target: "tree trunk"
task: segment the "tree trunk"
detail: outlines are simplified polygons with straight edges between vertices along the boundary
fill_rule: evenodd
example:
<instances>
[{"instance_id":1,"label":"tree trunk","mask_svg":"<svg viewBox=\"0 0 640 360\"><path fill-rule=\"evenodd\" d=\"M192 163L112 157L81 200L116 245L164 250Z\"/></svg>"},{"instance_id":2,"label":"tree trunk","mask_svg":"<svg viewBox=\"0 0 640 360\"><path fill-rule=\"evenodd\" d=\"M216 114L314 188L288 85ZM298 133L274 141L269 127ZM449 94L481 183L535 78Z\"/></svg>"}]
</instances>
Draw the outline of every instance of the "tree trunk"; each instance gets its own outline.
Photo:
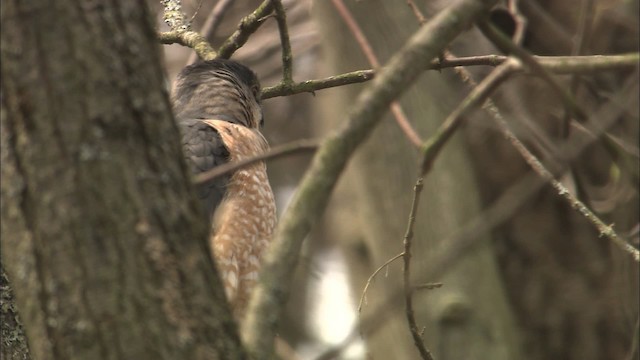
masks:
<instances>
[{"instance_id":1,"label":"tree trunk","mask_svg":"<svg viewBox=\"0 0 640 360\"><path fill-rule=\"evenodd\" d=\"M18 314L12 289L10 288L8 279L3 268L0 263L0 325L1 329L0 338L2 341L0 348L0 358L8 360L30 360L31 358L28 346L28 341L24 332L23 326Z\"/></svg>"},{"instance_id":2,"label":"tree trunk","mask_svg":"<svg viewBox=\"0 0 640 360\"><path fill-rule=\"evenodd\" d=\"M177 126L173 122L163 79L158 46L150 15L143 1L100 2L74 1L53 2L12 0L3 3L1 64L2 86L1 140L2 148L2 261L13 287L34 359L165 359L244 358L237 334L207 247L207 227L193 194L182 158Z\"/></svg>"},{"instance_id":3,"label":"tree trunk","mask_svg":"<svg viewBox=\"0 0 640 360\"><path fill-rule=\"evenodd\" d=\"M637 358L632 343L638 341L638 264L604 237L549 186L544 186L515 211L507 222L494 230L496 253L507 290L523 335L523 347L529 359L622 360ZM613 158L600 141L593 141L576 159L563 160L563 153L548 153L562 149L561 144L579 141L587 136L575 127L563 134L562 118L564 110L561 101L544 81L530 77L520 77L509 82L495 97L501 110L519 136L552 170L564 162L572 171L559 172L558 177L607 223L612 224L620 236L628 238L638 224L637 157L630 169L624 166L623 157ZM637 2L610 4L606 1L596 1L593 21L585 31L580 30L580 15L588 1L559 1L522 2L522 10L529 23L525 45L532 53L549 55L570 55L575 40L584 36L583 54L618 54L638 51L638 33ZM638 68L581 75L576 92L577 101L597 124L623 143L638 144ZM466 133L482 195L488 205L526 176L536 177L501 134L473 118ZM569 90L572 78L556 76ZM550 29L564 30L556 35Z\"/></svg>"}]
</instances>

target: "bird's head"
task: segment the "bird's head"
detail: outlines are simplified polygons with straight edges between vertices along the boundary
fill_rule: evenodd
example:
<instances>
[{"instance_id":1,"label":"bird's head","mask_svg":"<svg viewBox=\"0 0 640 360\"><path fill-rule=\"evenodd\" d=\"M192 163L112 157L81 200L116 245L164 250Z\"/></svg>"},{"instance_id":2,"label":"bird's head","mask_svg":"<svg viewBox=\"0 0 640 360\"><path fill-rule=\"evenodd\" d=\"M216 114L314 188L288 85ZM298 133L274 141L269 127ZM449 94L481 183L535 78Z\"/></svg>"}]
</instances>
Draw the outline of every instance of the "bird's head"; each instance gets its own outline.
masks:
<instances>
[{"instance_id":1,"label":"bird's head","mask_svg":"<svg viewBox=\"0 0 640 360\"><path fill-rule=\"evenodd\" d=\"M217 59L198 63L185 67L177 77L173 91L172 100L175 114L178 119L194 119L194 118L223 120L250 128L257 128L263 125L263 117L260 99L261 91L259 82L254 72L247 67L237 62L229 60Z\"/></svg>"}]
</instances>

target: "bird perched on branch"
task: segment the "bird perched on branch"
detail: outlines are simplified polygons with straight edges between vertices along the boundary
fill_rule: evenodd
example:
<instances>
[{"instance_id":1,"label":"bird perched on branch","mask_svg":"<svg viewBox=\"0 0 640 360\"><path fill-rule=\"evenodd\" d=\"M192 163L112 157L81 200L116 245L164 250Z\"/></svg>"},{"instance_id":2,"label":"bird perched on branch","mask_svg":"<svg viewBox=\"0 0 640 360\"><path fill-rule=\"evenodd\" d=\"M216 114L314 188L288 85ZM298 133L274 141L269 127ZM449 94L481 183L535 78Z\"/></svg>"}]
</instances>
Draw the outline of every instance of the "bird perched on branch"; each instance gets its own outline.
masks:
<instances>
[{"instance_id":1,"label":"bird perched on branch","mask_svg":"<svg viewBox=\"0 0 640 360\"><path fill-rule=\"evenodd\" d=\"M249 68L231 60L213 60L199 63L186 67L177 77L172 98L175 115L181 128L183 152L194 176L225 163L238 161L261 154L268 150L268 143L260 132L263 122L262 110L260 100L260 85L256 76ZM212 225L210 239L210 244L219 273L224 283L226 294L237 318L242 317L252 289L256 283L262 257L271 237L276 222L275 201L268 179L264 162L258 162L240 169L228 175L216 178L204 184L199 185L198 192Z\"/></svg>"}]
</instances>

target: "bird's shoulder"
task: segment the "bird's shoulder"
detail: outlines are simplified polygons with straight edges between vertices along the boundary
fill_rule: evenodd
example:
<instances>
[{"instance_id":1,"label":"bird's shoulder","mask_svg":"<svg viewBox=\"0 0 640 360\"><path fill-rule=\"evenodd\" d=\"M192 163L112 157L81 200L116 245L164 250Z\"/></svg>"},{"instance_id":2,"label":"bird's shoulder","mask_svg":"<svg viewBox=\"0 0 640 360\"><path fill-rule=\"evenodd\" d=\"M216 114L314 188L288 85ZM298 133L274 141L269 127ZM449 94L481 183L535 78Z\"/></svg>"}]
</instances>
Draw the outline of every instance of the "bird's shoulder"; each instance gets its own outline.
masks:
<instances>
[{"instance_id":1,"label":"bird's shoulder","mask_svg":"<svg viewBox=\"0 0 640 360\"><path fill-rule=\"evenodd\" d=\"M223 142L230 153L231 160L235 161L262 154L269 149L267 141L258 129L254 129L222 120L212 119L207 119L201 121L217 130Z\"/></svg>"},{"instance_id":2,"label":"bird's shoulder","mask_svg":"<svg viewBox=\"0 0 640 360\"><path fill-rule=\"evenodd\" d=\"M193 176L202 173L229 162L231 158L230 153L218 129L206 123L201 119L184 119L179 121L179 125L182 137L182 148L185 159ZM219 205L224 197L226 192L226 187L230 179L230 175L223 175L198 186L198 195L208 213L211 215Z\"/></svg>"},{"instance_id":3,"label":"bird's shoulder","mask_svg":"<svg viewBox=\"0 0 640 360\"><path fill-rule=\"evenodd\" d=\"M185 156L192 167L192 173L196 174L228 162L230 159L230 153L219 131L215 128L198 119L180 121L180 126L182 134L182 144Z\"/></svg>"}]
</instances>

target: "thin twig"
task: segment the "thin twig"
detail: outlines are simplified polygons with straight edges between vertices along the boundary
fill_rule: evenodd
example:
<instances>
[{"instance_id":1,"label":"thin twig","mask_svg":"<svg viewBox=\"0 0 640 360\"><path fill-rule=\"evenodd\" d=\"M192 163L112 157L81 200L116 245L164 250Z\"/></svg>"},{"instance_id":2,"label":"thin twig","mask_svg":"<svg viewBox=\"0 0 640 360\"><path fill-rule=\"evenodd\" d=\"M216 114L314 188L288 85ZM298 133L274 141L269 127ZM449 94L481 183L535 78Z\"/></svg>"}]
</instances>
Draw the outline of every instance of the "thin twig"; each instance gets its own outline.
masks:
<instances>
[{"instance_id":1,"label":"thin twig","mask_svg":"<svg viewBox=\"0 0 640 360\"><path fill-rule=\"evenodd\" d=\"M203 3L203 0L199 0L196 8L192 16L189 20L188 23L190 27L194 20L201 8Z\"/></svg>"},{"instance_id":2,"label":"thin twig","mask_svg":"<svg viewBox=\"0 0 640 360\"><path fill-rule=\"evenodd\" d=\"M571 53L571 55L581 55L585 54L588 44L591 39L592 28L595 12L595 0L583 0L581 3L578 29L574 38Z\"/></svg>"},{"instance_id":3,"label":"thin twig","mask_svg":"<svg viewBox=\"0 0 640 360\"><path fill-rule=\"evenodd\" d=\"M629 54L609 55L575 56L534 56L546 70L559 74L566 74L589 73L636 67L640 59L640 53L627 53ZM365 82L374 79L375 70L360 70L352 72L333 76L322 79L308 80L288 86L282 83L269 87L264 88L262 92L262 100L274 97L285 96L306 92L313 93L318 90L350 84ZM499 55L486 55L455 58L451 56L441 60L433 60L428 68L436 70L447 68L454 68L466 66L498 66L506 61L508 57ZM521 67L518 71L524 71Z\"/></svg>"},{"instance_id":4,"label":"thin twig","mask_svg":"<svg viewBox=\"0 0 640 360\"><path fill-rule=\"evenodd\" d=\"M583 55L590 37L595 7L595 0L581 0L578 28L574 37L571 52L572 56ZM575 168L571 166L569 171L572 176L577 197L589 205L589 195L585 188L583 180L576 172ZM561 132L560 136L566 138L570 136L571 125L576 122L572 121L572 113L565 108L563 116L561 120ZM577 74L573 74L570 81L569 92L572 97L578 98L578 91L581 81L581 77ZM613 150L611 147L608 151ZM603 139L605 143L608 141Z\"/></svg>"},{"instance_id":5,"label":"thin twig","mask_svg":"<svg viewBox=\"0 0 640 360\"><path fill-rule=\"evenodd\" d=\"M196 184L201 184L223 175L227 174L257 162L280 157L296 153L305 152L314 152L318 147L318 140L308 140L304 139L277 146L262 154L255 156L236 162L229 163L218 166L208 171L199 174L195 176L193 182Z\"/></svg>"},{"instance_id":6,"label":"thin twig","mask_svg":"<svg viewBox=\"0 0 640 360\"><path fill-rule=\"evenodd\" d=\"M488 39L502 51L507 54L511 54L519 59L528 67L530 71L538 76L548 83L551 88L560 96L566 108L579 120L583 121L586 117L586 113L577 103L571 95L534 57L525 50L515 44L492 24L485 20L477 23L478 27Z\"/></svg>"},{"instance_id":7,"label":"thin twig","mask_svg":"<svg viewBox=\"0 0 640 360\"><path fill-rule=\"evenodd\" d=\"M508 8L509 12L515 23L515 28L514 33L512 37L512 41L516 44L521 45L523 41L526 32L527 20L525 16L523 16L519 9L519 0L508 0Z\"/></svg>"},{"instance_id":8,"label":"thin twig","mask_svg":"<svg viewBox=\"0 0 640 360\"><path fill-rule=\"evenodd\" d=\"M238 49L245 44L251 34L253 34L262 24L267 16L272 12L273 8L272 0L264 0L256 10L243 18L238 26L238 29L224 42L218 50L219 57L227 59Z\"/></svg>"},{"instance_id":9,"label":"thin twig","mask_svg":"<svg viewBox=\"0 0 640 360\"><path fill-rule=\"evenodd\" d=\"M571 56L533 56L533 59L544 69L550 72L558 74L567 74L590 73L601 71L607 71L619 69L637 67L640 60L640 53L626 53L628 54L610 55Z\"/></svg>"},{"instance_id":10,"label":"thin twig","mask_svg":"<svg viewBox=\"0 0 640 360\"><path fill-rule=\"evenodd\" d=\"M353 17L351 13L342 0L331 0L338 13L349 29L371 66L377 69L381 66L372 47L357 22Z\"/></svg>"},{"instance_id":11,"label":"thin twig","mask_svg":"<svg viewBox=\"0 0 640 360\"><path fill-rule=\"evenodd\" d=\"M305 92L312 93L316 91L328 88L369 81L374 77L374 70L359 70L352 72L333 76L322 79L310 80L305 81L291 85L287 85L282 82L274 86L265 88L262 91L262 100L280 96L286 96Z\"/></svg>"},{"instance_id":12,"label":"thin twig","mask_svg":"<svg viewBox=\"0 0 640 360\"><path fill-rule=\"evenodd\" d=\"M384 269L394 261L403 256L405 253L400 253L389 259L383 264L374 271L369 277L366 283L360 298L359 304L357 310L358 314L360 314L364 303L366 300L366 296L368 289L372 282L379 272Z\"/></svg>"},{"instance_id":13,"label":"thin twig","mask_svg":"<svg viewBox=\"0 0 640 360\"><path fill-rule=\"evenodd\" d=\"M613 225L607 225L586 206L569 191L560 181L556 180L552 173L547 170L543 165L514 134L509 128L507 124L502 117L494 117L493 117L500 130L507 139L516 149L535 172L553 186L561 197L567 201L571 207L575 209L594 225L599 232L600 236L604 236L608 238L622 250L632 255L635 261L640 262L640 251L618 236L613 229Z\"/></svg>"},{"instance_id":14,"label":"thin twig","mask_svg":"<svg viewBox=\"0 0 640 360\"><path fill-rule=\"evenodd\" d=\"M424 290L430 290L440 288L443 286L443 283L437 282L433 282L435 283L428 283L416 285L414 287L414 291L426 289Z\"/></svg>"},{"instance_id":15,"label":"thin twig","mask_svg":"<svg viewBox=\"0 0 640 360\"><path fill-rule=\"evenodd\" d=\"M466 224L454 235L446 238L441 243L446 245L441 245L432 250L426 259L420 262L421 266L418 272L422 279L440 278L458 260L467 253L481 244L488 238L478 234L483 234L508 220L523 204L530 197L543 186L544 181L535 174L528 174L534 176L525 176L517 183L502 193L500 197L489 206L479 215ZM329 349L325 354L338 354L359 338L358 334L363 332L369 334L378 330L393 312L388 310L398 307L405 296L399 289L393 288L387 291L388 296L380 301L378 306L370 312L374 315L361 319L357 325L352 329L347 337L339 344ZM337 356L330 357L323 354L322 359L332 359Z\"/></svg>"},{"instance_id":16,"label":"thin twig","mask_svg":"<svg viewBox=\"0 0 640 360\"><path fill-rule=\"evenodd\" d=\"M463 121L464 117L479 106L483 104L486 100L501 83L506 80L508 76L514 72L519 66L517 60L504 63L492 72L477 86L476 86L451 114L446 119L435 132L433 136L428 139L422 147L423 157L421 170L421 174L426 175L432 167L433 163L443 147L459 127Z\"/></svg>"},{"instance_id":17,"label":"thin twig","mask_svg":"<svg viewBox=\"0 0 640 360\"><path fill-rule=\"evenodd\" d=\"M411 284L411 250L417 211L423 186L423 178L421 175L417 180L414 189L414 193L407 227L403 242L404 251L403 252L403 279L405 303L405 311L409 329L412 335L414 343L418 350L422 359L429 360L433 360L433 356L424 343L416 322L413 306L413 292L414 288Z\"/></svg>"},{"instance_id":18,"label":"thin twig","mask_svg":"<svg viewBox=\"0 0 640 360\"><path fill-rule=\"evenodd\" d=\"M222 19L235 0L219 0L209 14L200 32L205 39L209 39L214 36L220 24ZM190 56L186 63L188 65L192 64L197 61L198 57L197 52L192 52Z\"/></svg>"},{"instance_id":19,"label":"thin twig","mask_svg":"<svg viewBox=\"0 0 640 360\"><path fill-rule=\"evenodd\" d=\"M572 44L571 55L574 56L582 55L585 53L586 45L590 38L592 22L595 8L595 4L593 0L583 0L581 3L578 28ZM565 110L563 118L562 136L568 137L571 123L571 113ZM577 74L573 74L570 84L570 94L575 97L577 94L580 82L580 78Z\"/></svg>"},{"instance_id":20,"label":"thin twig","mask_svg":"<svg viewBox=\"0 0 640 360\"><path fill-rule=\"evenodd\" d=\"M280 37L282 53L283 75L282 84L293 84L292 76L293 70L292 57L292 53L286 18L286 13L281 1L282 0L272 0L272 5L275 11Z\"/></svg>"},{"instance_id":21,"label":"thin twig","mask_svg":"<svg viewBox=\"0 0 640 360\"><path fill-rule=\"evenodd\" d=\"M351 13L342 0L331 0L334 6L345 23L350 30L370 64L374 69L378 69L380 65L379 61L368 40L358 24L353 17ZM407 138L414 146L418 147L422 144L422 140L415 130L406 116L401 106L396 100L391 103L391 111L397 123Z\"/></svg>"},{"instance_id":22,"label":"thin twig","mask_svg":"<svg viewBox=\"0 0 640 360\"><path fill-rule=\"evenodd\" d=\"M407 0L407 3L408 5L412 10L417 19L420 24L421 25L425 23L426 21L426 19L422 13L419 8L414 2L413 0Z\"/></svg>"}]
</instances>

